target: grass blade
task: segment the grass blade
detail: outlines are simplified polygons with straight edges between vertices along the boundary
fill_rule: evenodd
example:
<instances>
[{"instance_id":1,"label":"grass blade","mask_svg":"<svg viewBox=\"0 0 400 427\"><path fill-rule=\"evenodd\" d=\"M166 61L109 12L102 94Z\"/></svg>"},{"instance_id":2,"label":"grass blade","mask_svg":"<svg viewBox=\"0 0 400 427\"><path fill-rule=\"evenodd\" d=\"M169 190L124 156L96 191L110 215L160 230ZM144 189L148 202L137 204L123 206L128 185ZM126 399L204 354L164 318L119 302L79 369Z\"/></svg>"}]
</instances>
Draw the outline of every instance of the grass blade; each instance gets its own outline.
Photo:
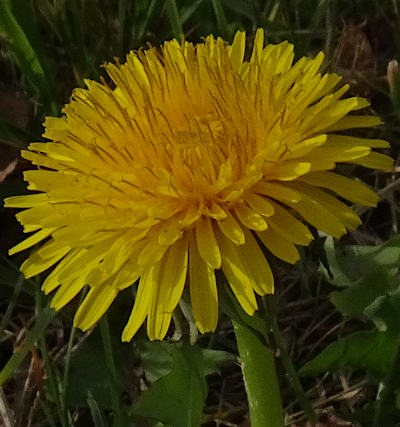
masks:
<instances>
[{"instance_id":1,"label":"grass blade","mask_svg":"<svg viewBox=\"0 0 400 427\"><path fill-rule=\"evenodd\" d=\"M218 29L220 33L224 40L229 41L231 41L232 37L232 31L227 21L223 7L222 8L221 0L212 0L212 4L217 22Z\"/></svg>"},{"instance_id":2,"label":"grass blade","mask_svg":"<svg viewBox=\"0 0 400 427\"><path fill-rule=\"evenodd\" d=\"M167 12L171 27L173 35L178 41L183 34L184 34L181 21L178 10L177 5L175 0L167 0L166 4L167 8Z\"/></svg>"},{"instance_id":3,"label":"grass blade","mask_svg":"<svg viewBox=\"0 0 400 427\"><path fill-rule=\"evenodd\" d=\"M0 323L0 339L3 337L4 331L8 324L10 318L12 314L18 298L20 293L22 289L23 284L25 280L23 274L20 274L16 282L11 299L9 303L2 319Z\"/></svg>"},{"instance_id":4,"label":"grass blade","mask_svg":"<svg viewBox=\"0 0 400 427\"><path fill-rule=\"evenodd\" d=\"M22 72L37 93L44 106L47 113L56 114L57 110L54 93L50 79L51 73L48 72L48 65L45 59L43 46L40 39L39 32L34 19L35 15L34 10L30 1L22 0L2 0L0 3L0 30L4 32L9 43L13 55Z\"/></svg>"},{"instance_id":5,"label":"grass blade","mask_svg":"<svg viewBox=\"0 0 400 427\"><path fill-rule=\"evenodd\" d=\"M24 343L17 349L3 368L0 372L0 386L5 383L10 376L12 376L26 356L30 350L35 344L43 334L44 331L49 324L57 313L48 306L42 309L33 328L26 335Z\"/></svg>"},{"instance_id":6,"label":"grass blade","mask_svg":"<svg viewBox=\"0 0 400 427\"><path fill-rule=\"evenodd\" d=\"M139 46L142 41L150 24L150 21L152 16L155 9L155 7L159 0L151 0L146 10L146 14L144 18L137 22L137 24L136 24L138 28L135 37L135 43Z\"/></svg>"},{"instance_id":7,"label":"grass blade","mask_svg":"<svg viewBox=\"0 0 400 427\"><path fill-rule=\"evenodd\" d=\"M107 425L103 418L102 414L98 405L95 399L90 391L88 393L87 402L90 409L91 414L94 426L97 427L106 427Z\"/></svg>"}]
</instances>

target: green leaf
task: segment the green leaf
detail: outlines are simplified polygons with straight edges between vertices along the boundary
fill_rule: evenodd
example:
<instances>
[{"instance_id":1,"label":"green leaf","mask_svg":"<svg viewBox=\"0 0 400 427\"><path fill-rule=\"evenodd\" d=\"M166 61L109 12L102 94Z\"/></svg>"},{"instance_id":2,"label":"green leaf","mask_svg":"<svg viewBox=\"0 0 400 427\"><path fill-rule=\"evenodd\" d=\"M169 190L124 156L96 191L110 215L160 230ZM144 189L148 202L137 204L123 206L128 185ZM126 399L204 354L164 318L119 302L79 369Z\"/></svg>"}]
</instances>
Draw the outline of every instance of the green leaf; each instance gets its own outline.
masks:
<instances>
[{"instance_id":1,"label":"green leaf","mask_svg":"<svg viewBox=\"0 0 400 427\"><path fill-rule=\"evenodd\" d=\"M234 354L225 351L209 349L202 349L203 358L204 358L205 371L205 375L217 374L221 374L221 368L222 366L231 364L235 362L237 358Z\"/></svg>"},{"instance_id":2,"label":"green leaf","mask_svg":"<svg viewBox=\"0 0 400 427\"><path fill-rule=\"evenodd\" d=\"M377 266L375 271L359 283L354 285L343 291L335 291L330 294L330 299L333 305L344 315L356 317L360 318L364 317L364 310L378 297L385 293L395 285L393 278L388 277L387 271L383 267Z\"/></svg>"},{"instance_id":3,"label":"green leaf","mask_svg":"<svg viewBox=\"0 0 400 427\"><path fill-rule=\"evenodd\" d=\"M387 330L400 332L400 291L396 290L395 292L384 295L377 298L368 306L364 309L364 314L373 321L379 330Z\"/></svg>"},{"instance_id":4,"label":"green leaf","mask_svg":"<svg viewBox=\"0 0 400 427\"><path fill-rule=\"evenodd\" d=\"M169 348L170 344L158 342L150 342L146 339L142 339L136 338L134 343L136 348L140 355L147 380L151 383L170 373L173 365L173 358ZM204 375L219 374L222 366L236 362L236 357L234 354L224 351L208 349L201 349L202 356L204 361Z\"/></svg>"},{"instance_id":5,"label":"green leaf","mask_svg":"<svg viewBox=\"0 0 400 427\"><path fill-rule=\"evenodd\" d=\"M364 310L379 297L395 290L399 285L396 276L400 259L400 242L398 234L385 244L374 246L347 246L335 248L332 237L326 239L325 248L332 277L327 276L328 280L334 285L345 288L341 291L335 291L330 294L331 301L343 315L365 318Z\"/></svg>"},{"instance_id":6,"label":"green leaf","mask_svg":"<svg viewBox=\"0 0 400 427\"><path fill-rule=\"evenodd\" d=\"M347 336L329 345L318 355L313 359L305 364L297 373L301 376L314 376L324 373L328 371L332 373L345 368L361 369L365 369L380 378L387 374L397 347L398 339L397 334L373 330L358 332Z\"/></svg>"},{"instance_id":7,"label":"green leaf","mask_svg":"<svg viewBox=\"0 0 400 427\"><path fill-rule=\"evenodd\" d=\"M111 409L109 382L106 378L109 374L109 370L104 350L103 343L99 328L96 328L92 333L77 349L72 351L71 355L70 368L66 400L68 406L77 407L86 407L88 392L90 391L98 406L103 409ZM118 369L114 386L116 393L121 393L126 385L129 378L126 371L130 362L133 360L133 352L129 350L131 348L129 344L125 344L120 341L118 336L112 336L112 340L113 352Z\"/></svg>"},{"instance_id":8,"label":"green leaf","mask_svg":"<svg viewBox=\"0 0 400 427\"><path fill-rule=\"evenodd\" d=\"M137 351L139 352L147 381L154 384L154 382L170 373L172 368L173 360L169 347L165 343L159 342L150 342L145 338L141 340L138 336L134 341L134 345Z\"/></svg>"},{"instance_id":9,"label":"green leaf","mask_svg":"<svg viewBox=\"0 0 400 427\"><path fill-rule=\"evenodd\" d=\"M30 0L2 0L0 3L0 30L4 32L14 57L24 75L38 94L45 107L47 113L57 114L54 92L52 88L51 76L41 40L39 30L36 24L34 9Z\"/></svg>"},{"instance_id":10,"label":"green leaf","mask_svg":"<svg viewBox=\"0 0 400 427\"><path fill-rule=\"evenodd\" d=\"M177 344L159 343L160 347L169 354L172 360L171 372L154 382L150 388L139 397L138 401L133 409L133 415L160 421L175 427L198 427L201 423L202 414L204 402L207 395L207 385L205 379L204 361L199 347L181 343Z\"/></svg>"}]
</instances>

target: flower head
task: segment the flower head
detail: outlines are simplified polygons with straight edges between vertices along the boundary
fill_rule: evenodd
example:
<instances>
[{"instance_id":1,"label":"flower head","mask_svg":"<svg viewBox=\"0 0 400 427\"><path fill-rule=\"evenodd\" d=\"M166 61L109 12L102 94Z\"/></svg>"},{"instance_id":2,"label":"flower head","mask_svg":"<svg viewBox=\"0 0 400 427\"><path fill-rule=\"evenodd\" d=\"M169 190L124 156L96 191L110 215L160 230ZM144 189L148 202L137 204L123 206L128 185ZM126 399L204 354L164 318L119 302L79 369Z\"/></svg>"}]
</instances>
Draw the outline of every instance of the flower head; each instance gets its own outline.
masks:
<instances>
[{"instance_id":1,"label":"flower head","mask_svg":"<svg viewBox=\"0 0 400 427\"><path fill-rule=\"evenodd\" d=\"M106 64L105 68L113 83L86 81L87 89L76 89L61 118L46 118L44 135L50 142L30 144L23 156L39 168L25 172L25 179L35 194L7 198L5 206L27 208L16 215L26 232L36 232L10 250L11 254L46 240L20 267L27 278L54 266L42 285L46 294L58 288L51 305L59 310L87 285L91 287L75 316L75 326L85 330L93 326L106 311L120 290L139 283L133 309L122 335L122 340L130 340L146 319L149 339L162 339L167 333L173 312L181 297L185 284L189 286L193 313L200 332L214 331L218 316L218 299L215 271L221 268L233 292L246 312L252 315L257 308L256 294L273 293L274 280L262 247L289 263L295 263L300 258L295 245L308 245L313 237L303 221L337 238L360 224L360 219L347 205L335 198L335 194L356 203L375 207L378 196L362 184L332 172L337 163L352 163L372 168L391 169L393 160L370 149L388 147L386 141L343 136L342 130L374 126L381 122L376 116L347 114L369 105L365 99L356 97L341 99L349 85L335 89L341 78L335 74L318 74L324 55L301 59L293 65L293 46L287 42L263 47L263 31L258 29L249 61L244 59L245 35L238 31L231 46L209 35L201 44L165 42L160 51L154 48L129 53L125 64Z\"/></svg>"}]
</instances>

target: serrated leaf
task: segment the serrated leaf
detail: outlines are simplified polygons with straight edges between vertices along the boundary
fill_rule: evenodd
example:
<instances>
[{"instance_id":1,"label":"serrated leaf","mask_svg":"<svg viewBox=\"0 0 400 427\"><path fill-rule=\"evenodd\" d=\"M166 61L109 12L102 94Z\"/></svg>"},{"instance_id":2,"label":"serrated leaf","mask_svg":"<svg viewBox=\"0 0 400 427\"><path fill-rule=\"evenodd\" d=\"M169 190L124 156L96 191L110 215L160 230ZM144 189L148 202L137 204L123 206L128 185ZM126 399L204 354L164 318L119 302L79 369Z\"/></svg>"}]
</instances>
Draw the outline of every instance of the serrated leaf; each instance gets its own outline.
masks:
<instances>
[{"instance_id":1,"label":"serrated leaf","mask_svg":"<svg viewBox=\"0 0 400 427\"><path fill-rule=\"evenodd\" d=\"M330 294L330 299L332 303L343 315L362 318L364 314L364 311L375 299L384 294L397 285L393 277L389 277L384 267L376 266L376 270L358 283L341 291L335 291Z\"/></svg>"},{"instance_id":2,"label":"serrated leaf","mask_svg":"<svg viewBox=\"0 0 400 427\"><path fill-rule=\"evenodd\" d=\"M135 349L139 352L146 378L150 383L154 383L154 382L170 373L172 368L173 360L171 353L168 349L171 344L160 342L151 342L146 339L140 339L139 337L134 340Z\"/></svg>"},{"instance_id":3,"label":"serrated leaf","mask_svg":"<svg viewBox=\"0 0 400 427\"><path fill-rule=\"evenodd\" d=\"M397 334L374 330L358 332L347 336L327 346L323 351L310 361L305 364L297 373L302 377L318 375L327 372L335 372L344 368L365 369L380 378L384 376L390 368L398 343L398 338Z\"/></svg>"},{"instance_id":4,"label":"serrated leaf","mask_svg":"<svg viewBox=\"0 0 400 427\"><path fill-rule=\"evenodd\" d=\"M217 374L221 374L221 367L228 364L234 363L236 360L236 356L233 354L225 351L208 349L202 349L202 352L204 360L205 371L205 375Z\"/></svg>"},{"instance_id":5,"label":"serrated leaf","mask_svg":"<svg viewBox=\"0 0 400 427\"><path fill-rule=\"evenodd\" d=\"M364 318L364 310L379 297L395 290L399 285L396 276L400 259L400 236L396 235L385 244L374 246L351 246L335 247L332 238L326 239L325 248L332 276L327 278L332 284L346 289L339 291L335 291L330 294L331 301L342 314L355 317Z\"/></svg>"},{"instance_id":6,"label":"serrated leaf","mask_svg":"<svg viewBox=\"0 0 400 427\"><path fill-rule=\"evenodd\" d=\"M134 416L138 416L159 421L175 427L198 427L201 423L202 414L204 402L207 395L207 385L205 379L204 361L202 356L201 351L198 347L181 343L177 344L159 343L170 355L172 359L172 364L171 371L165 376L155 381L149 389L140 396L132 412Z\"/></svg>"},{"instance_id":7,"label":"serrated leaf","mask_svg":"<svg viewBox=\"0 0 400 427\"><path fill-rule=\"evenodd\" d=\"M100 331L97 327L92 333L77 349L72 352L67 392L67 405L77 407L86 407L89 390L100 409L107 409L111 408L109 381L107 381L108 370ZM130 354L133 358L132 351L129 350L129 344L125 344L120 341L118 337L112 336L113 342L113 351L115 359L115 364L118 369L115 387L117 394L122 392L128 380L125 370L130 359Z\"/></svg>"},{"instance_id":8,"label":"serrated leaf","mask_svg":"<svg viewBox=\"0 0 400 427\"><path fill-rule=\"evenodd\" d=\"M161 342L150 342L147 340L135 339L135 346L140 355L146 378L151 384L171 372L173 362L173 358L168 346L175 345ZM202 356L204 361L204 375L219 374L222 366L236 361L236 357L234 354L224 351L209 349L201 349Z\"/></svg>"},{"instance_id":9,"label":"serrated leaf","mask_svg":"<svg viewBox=\"0 0 400 427\"><path fill-rule=\"evenodd\" d=\"M400 291L396 290L395 292L386 294L375 299L370 305L365 308L364 312L365 316L371 319L375 324L379 330L386 330L400 332Z\"/></svg>"}]
</instances>

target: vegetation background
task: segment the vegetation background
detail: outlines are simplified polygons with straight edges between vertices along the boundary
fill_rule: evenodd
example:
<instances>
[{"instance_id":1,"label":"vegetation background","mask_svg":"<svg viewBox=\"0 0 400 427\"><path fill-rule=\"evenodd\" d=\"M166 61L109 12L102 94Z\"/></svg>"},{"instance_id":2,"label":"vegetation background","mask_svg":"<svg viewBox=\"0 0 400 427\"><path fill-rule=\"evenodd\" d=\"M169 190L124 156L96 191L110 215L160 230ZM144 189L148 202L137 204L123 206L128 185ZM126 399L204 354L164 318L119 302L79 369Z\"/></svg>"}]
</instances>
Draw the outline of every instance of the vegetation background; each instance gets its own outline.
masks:
<instances>
[{"instance_id":1,"label":"vegetation background","mask_svg":"<svg viewBox=\"0 0 400 427\"><path fill-rule=\"evenodd\" d=\"M23 238L21 227L14 220L14 211L0 207L0 422L4 427L75 426L163 426L183 427L200 426L249 426L247 401L230 318L236 319L264 336L275 351L287 426L400 426L400 283L398 275L400 252L398 181L396 169L393 173L357 171L357 175L379 193L382 200L377 209L354 208L362 215L363 226L336 242L318 235L311 247L303 250L301 260L293 267L270 257L277 279L277 292L253 318L244 318L221 288L222 306L218 331L197 338L192 322L179 321L187 315L184 305L174 319L177 332L166 342L149 342L141 333L129 344L121 344L119 335L130 307L120 297L100 325L85 334L71 327L77 301L56 315L48 306L49 298L40 292L41 278L25 280L17 270L25 254L9 258L6 250ZM236 30L246 30L251 42L257 28L264 27L269 44L287 40L294 43L297 58L323 50L326 55L324 70L337 72L352 84L351 95L360 95L371 99L371 111L383 118L384 124L367 135L392 142L391 155L397 160L400 134L400 77L392 64L390 74L390 86L386 76L388 63L400 55L400 2L395 0L32 0L0 0L0 199L26 192L21 171L31 167L18 154L31 141L41 141L42 123L46 115L59 115L74 87L83 87L85 78L98 79L105 76L101 65L118 57L123 61L128 51L154 45L183 34L187 40L197 42L210 33L231 41ZM271 325L263 320L263 310L273 310ZM346 166L340 172L351 177L355 168Z\"/></svg>"}]
</instances>

